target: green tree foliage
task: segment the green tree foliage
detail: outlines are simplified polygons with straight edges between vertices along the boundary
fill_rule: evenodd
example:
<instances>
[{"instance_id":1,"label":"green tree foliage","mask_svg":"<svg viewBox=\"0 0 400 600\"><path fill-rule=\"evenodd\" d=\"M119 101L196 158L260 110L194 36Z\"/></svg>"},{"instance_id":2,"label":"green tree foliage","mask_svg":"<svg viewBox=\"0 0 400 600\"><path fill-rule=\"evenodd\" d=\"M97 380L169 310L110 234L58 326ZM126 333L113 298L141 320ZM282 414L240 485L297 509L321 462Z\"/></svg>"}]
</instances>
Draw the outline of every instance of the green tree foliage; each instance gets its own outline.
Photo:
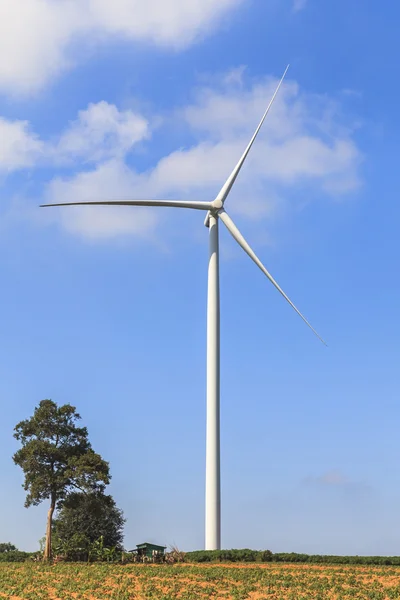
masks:
<instances>
[{"instance_id":1,"label":"green tree foliage","mask_svg":"<svg viewBox=\"0 0 400 600\"><path fill-rule=\"evenodd\" d=\"M24 562L34 557L36 553L25 552L17 550L13 551L6 552L0 553L0 563Z\"/></svg>"},{"instance_id":2,"label":"green tree foliage","mask_svg":"<svg viewBox=\"0 0 400 600\"><path fill-rule=\"evenodd\" d=\"M16 552L14 551L19 549L18 548L9 542L2 542L4 543L0 544L0 552Z\"/></svg>"},{"instance_id":3,"label":"green tree foliage","mask_svg":"<svg viewBox=\"0 0 400 600\"><path fill-rule=\"evenodd\" d=\"M25 506L37 505L46 500L50 500L50 507L48 513L44 554L44 559L51 559L51 544L52 522L54 511L58 502L64 500L68 493L76 489L89 492L98 489L104 489L104 484L108 484L110 479L108 463L103 460L100 455L94 452L88 439L88 433L86 427L78 427L76 423L80 418L75 407L68 404L59 406L51 400L42 400L36 408L32 417L16 424L14 436L23 446L13 455L13 461L23 469L25 478L24 488L27 492Z\"/></svg>"},{"instance_id":4,"label":"green tree foliage","mask_svg":"<svg viewBox=\"0 0 400 600\"><path fill-rule=\"evenodd\" d=\"M17 550L16 546L8 542L6 543L0 543L0 553L3 553L13 551L17 551Z\"/></svg>"},{"instance_id":5,"label":"green tree foliage","mask_svg":"<svg viewBox=\"0 0 400 600\"><path fill-rule=\"evenodd\" d=\"M90 553L94 551L96 543L101 539L101 550L114 548L117 552L123 550L123 528L125 521L122 510L118 508L112 496L105 494L101 490L89 493L72 492L63 501L54 523L54 537L55 543L68 560L88 560Z\"/></svg>"},{"instance_id":6,"label":"green tree foliage","mask_svg":"<svg viewBox=\"0 0 400 600\"><path fill-rule=\"evenodd\" d=\"M189 562L253 562L260 561L260 552L258 551L247 549L233 549L229 550L196 551L188 552L184 555ZM268 550L263 552L269 552Z\"/></svg>"},{"instance_id":7,"label":"green tree foliage","mask_svg":"<svg viewBox=\"0 0 400 600\"><path fill-rule=\"evenodd\" d=\"M185 561L192 563L217 562L270 562L293 563L329 564L348 565L387 565L400 566L400 556L389 557L379 556L348 556L326 555L311 555L295 553L273 553L269 550L260 551L232 549L232 550L193 551L185 553Z\"/></svg>"}]
</instances>

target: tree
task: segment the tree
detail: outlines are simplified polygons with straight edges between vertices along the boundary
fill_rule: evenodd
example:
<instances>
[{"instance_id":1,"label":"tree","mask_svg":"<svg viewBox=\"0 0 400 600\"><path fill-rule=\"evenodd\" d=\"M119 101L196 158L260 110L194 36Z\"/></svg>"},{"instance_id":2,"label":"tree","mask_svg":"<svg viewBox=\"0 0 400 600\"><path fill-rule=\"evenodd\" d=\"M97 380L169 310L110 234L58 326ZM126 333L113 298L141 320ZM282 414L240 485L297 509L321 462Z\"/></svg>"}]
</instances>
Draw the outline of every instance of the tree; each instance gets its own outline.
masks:
<instances>
[{"instance_id":1,"label":"tree","mask_svg":"<svg viewBox=\"0 0 400 600\"><path fill-rule=\"evenodd\" d=\"M52 553L51 540L53 516L57 503L63 500L70 491L77 489L81 491L92 491L104 488L104 484L108 484L110 480L108 463L103 460L100 455L94 452L88 439L88 432L86 428L77 426L76 422L81 418L74 407L68 404L60 406L48 399L40 402L32 417L17 424L14 430L14 437L23 445L13 456L13 461L23 469L25 477L24 488L27 492L25 506L38 505L44 500L50 500L50 507L48 512L44 556L45 560L51 559Z\"/></svg>"},{"instance_id":2,"label":"tree","mask_svg":"<svg viewBox=\"0 0 400 600\"><path fill-rule=\"evenodd\" d=\"M8 542L9 543L0 543L0 553L4 553L9 552L16 551L18 550L17 547L12 544Z\"/></svg>"},{"instance_id":3,"label":"tree","mask_svg":"<svg viewBox=\"0 0 400 600\"><path fill-rule=\"evenodd\" d=\"M123 528L125 521L122 510L117 507L115 501L111 495L105 495L101 490L89 493L72 492L64 500L54 522L54 537L69 559L78 560L86 560L91 546L102 537L102 547L107 548L114 548L120 552L123 548Z\"/></svg>"}]
</instances>

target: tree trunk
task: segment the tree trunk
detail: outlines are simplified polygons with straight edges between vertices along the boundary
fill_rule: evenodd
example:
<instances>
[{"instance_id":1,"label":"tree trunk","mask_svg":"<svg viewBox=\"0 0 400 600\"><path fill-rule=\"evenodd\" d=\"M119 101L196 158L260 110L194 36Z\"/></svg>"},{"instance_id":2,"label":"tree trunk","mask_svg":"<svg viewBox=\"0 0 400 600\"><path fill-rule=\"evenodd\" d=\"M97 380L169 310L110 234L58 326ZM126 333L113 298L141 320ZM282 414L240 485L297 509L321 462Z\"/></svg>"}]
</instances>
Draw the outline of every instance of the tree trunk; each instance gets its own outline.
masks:
<instances>
[{"instance_id":1,"label":"tree trunk","mask_svg":"<svg viewBox=\"0 0 400 600\"><path fill-rule=\"evenodd\" d=\"M52 522L53 514L55 509L56 499L54 495L52 495L51 500L51 504L49 509L47 518L46 537L44 553L43 558L45 560L51 560L52 556Z\"/></svg>"}]
</instances>

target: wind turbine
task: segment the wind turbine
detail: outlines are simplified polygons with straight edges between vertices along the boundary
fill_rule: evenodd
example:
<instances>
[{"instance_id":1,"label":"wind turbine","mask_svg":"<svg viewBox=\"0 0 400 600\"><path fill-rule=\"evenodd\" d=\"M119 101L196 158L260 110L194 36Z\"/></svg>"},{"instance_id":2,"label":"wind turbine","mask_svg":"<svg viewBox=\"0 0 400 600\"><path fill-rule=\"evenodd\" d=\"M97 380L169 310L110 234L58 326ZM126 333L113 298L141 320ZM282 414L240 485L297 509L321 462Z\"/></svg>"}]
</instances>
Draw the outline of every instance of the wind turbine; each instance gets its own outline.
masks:
<instances>
[{"instance_id":1,"label":"wind turbine","mask_svg":"<svg viewBox=\"0 0 400 600\"><path fill-rule=\"evenodd\" d=\"M205 223L209 230L208 300L207 305L207 408L206 431L206 481L205 524L205 550L221 549L221 514L220 491L220 309L219 286L219 221L222 221L232 236L319 339L325 344L323 340L292 302L259 259L238 229L224 208L225 202L282 84L288 69L288 65L256 130L239 161L214 200L210 202L171 200L145 200L89 201L48 204L40 206L93 205L150 206L184 208L207 211Z\"/></svg>"}]
</instances>

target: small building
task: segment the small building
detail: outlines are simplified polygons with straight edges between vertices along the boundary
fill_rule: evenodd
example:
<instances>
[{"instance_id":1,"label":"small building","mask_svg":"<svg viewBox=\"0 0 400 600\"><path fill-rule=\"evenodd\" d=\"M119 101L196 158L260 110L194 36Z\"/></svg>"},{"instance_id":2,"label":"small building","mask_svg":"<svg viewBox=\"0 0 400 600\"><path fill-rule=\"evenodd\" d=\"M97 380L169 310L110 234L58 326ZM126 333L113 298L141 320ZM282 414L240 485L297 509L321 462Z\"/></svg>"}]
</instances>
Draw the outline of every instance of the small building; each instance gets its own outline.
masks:
<instances>
[{"instance_id":1,"label":"small building","mask_svg":"<svg viewBox=\"0 0 400 600\"><path fill-rule=\"evenodd\" d=\"M165 549L166 551L166 546L162 546L145 542L141 544L137 544L136 553L137 551L138 556L145 557L151 559L155 557L155 556L164 555Z\"/></svg>"}]
</instances>

